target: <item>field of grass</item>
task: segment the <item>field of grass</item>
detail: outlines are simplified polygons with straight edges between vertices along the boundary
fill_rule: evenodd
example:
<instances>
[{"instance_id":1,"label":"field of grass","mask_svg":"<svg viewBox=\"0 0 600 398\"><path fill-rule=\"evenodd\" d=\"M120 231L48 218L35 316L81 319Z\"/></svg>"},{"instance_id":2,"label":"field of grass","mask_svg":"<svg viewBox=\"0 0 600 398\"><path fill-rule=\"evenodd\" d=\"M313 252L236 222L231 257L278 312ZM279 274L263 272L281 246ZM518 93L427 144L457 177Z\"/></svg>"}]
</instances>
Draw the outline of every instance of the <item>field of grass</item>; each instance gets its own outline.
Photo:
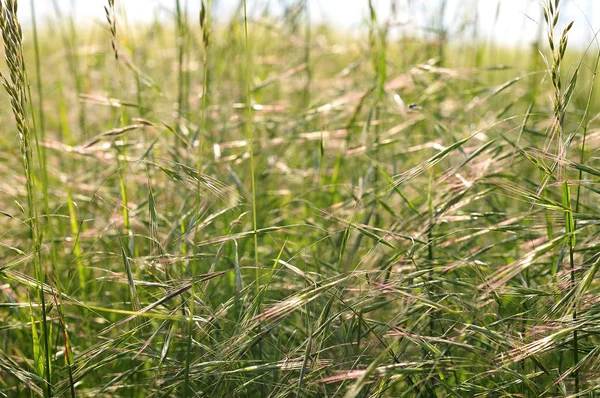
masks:
<instances>
[{"instance_id":1,"label":"field of grass","mask_svg":"<svg viewBox=\"0 0 600 398\"><path fill-rule=\"evenodd\" d=\"M449 41L443 25L433 20L428 34L411 33L371 10L360 32L346 33L310 21L305 0L286 0L284 17L247 18L245 1L232 20L213 22L210 0L203 0L201 15L190 15L178 0L172 18L141 26L130 23L117 2L108 0L99 24L81 25L60 8L46 23L16 20L16 0L1 0L0 23L6 61L0 68L5 89L0 99L0 396L87 397L519 397L600 396L600 193L600 97L597 85L599 47L594 43L586 53L568 50L568 26L559 18L559 0L544 2L541 39L533 48L506 49L476 39L470 43Z\"/></svg>"}]
</instances>

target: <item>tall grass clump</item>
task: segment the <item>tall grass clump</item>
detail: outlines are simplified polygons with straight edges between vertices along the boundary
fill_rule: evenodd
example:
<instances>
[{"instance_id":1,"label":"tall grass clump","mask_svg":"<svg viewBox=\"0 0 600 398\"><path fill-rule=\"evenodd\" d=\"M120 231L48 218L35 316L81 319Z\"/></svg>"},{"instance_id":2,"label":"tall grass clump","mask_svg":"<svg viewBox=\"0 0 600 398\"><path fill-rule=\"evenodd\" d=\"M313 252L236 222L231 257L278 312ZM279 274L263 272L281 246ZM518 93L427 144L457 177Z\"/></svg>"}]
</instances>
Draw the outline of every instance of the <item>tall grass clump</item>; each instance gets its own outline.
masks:
<instances>
[{"instance_id":1,"label":"tall grass clump","mask_svg":"<svg viewBox=\"0 0 600 398\"><path fill-rule=\"evenodd\" d=\"M480 28L482 15L447 1L380 2L365 0L365 19L351 31L309 18L319 10L308 0L289 0L271 8L267 2L240 1L229 19L219 19L215 1L170 1L150 23L134 23L123 2L107 0L95 23L81 23L57 2L45 22L20 29L15 0L1 1L0 28L5 46L6 67L0 67L7 95L0 96L0 123L8 133L0 137L0 396L139 397L549 397L594 396L600 393L599 237L600 127L596 76L600 54L595 44L579 51L570 34L579 21L564 23L564 2L546 1L535 12L547 39L533 50L498 45ZM498 1L497 19L506 4ZM26 65L37 65L29 76Z\"/></svg>"},{"instance_id":2,"label":"tall grass clump","mask_svg":"<svg viewBox=\"0 0 600 398\"><path fill-rule=\"evenodd\" d=\"M44 266L45 260L42 254L42 228L38 213L35 169L34 158L34 148L38 148L36 129L31 127L32 109L29 92L29 83L26 70L22 44L23 35L17 16L18 4L16 0L0 1L0 30L3 38L5 58L9 72L8 77L0 73L0 78L9 97L19 141L19 145L26 188L26 210L24 210L25 222L29 231L29 253L22 254L31 256L35 274L35 284L30 287L34 290L37 303L30 302L32 342L34 352L35 368L38 376L43 380L42 387L45 396L50 396L52 392L51 385L51 342L50 330L47 318L45 296L46 271ZM40 154L38 149L37 155L39 159ZM37 331L41 325L41 332Z\"/></svg>"}]
</instances>

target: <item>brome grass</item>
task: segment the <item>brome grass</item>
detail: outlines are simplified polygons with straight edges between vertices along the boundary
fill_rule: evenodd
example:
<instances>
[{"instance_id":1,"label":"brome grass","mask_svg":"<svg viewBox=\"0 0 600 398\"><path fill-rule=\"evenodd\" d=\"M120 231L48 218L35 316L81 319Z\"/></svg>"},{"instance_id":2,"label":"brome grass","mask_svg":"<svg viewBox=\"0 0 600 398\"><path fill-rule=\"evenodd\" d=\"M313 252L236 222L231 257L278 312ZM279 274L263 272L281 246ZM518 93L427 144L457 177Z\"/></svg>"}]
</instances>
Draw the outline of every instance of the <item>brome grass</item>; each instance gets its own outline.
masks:
<instances>
[{"instance_id":1,"label":"brome grass","mask_svg":"<svg viewBox=\"0 0 600 398\"><path fill-rule=\"evenodd\" d=\"M242 0L230 20L213 19L215 2L203 0L197 16L180 0L149 24L130 24L121 2L108 0L96 23L83 25L53 1L54 15L45 23L20 28L16 0L0 1L0 22L6 66L0 69L6 94L0 98L5 133L0 141L0 216L4 225L0 237L0 396L188 397L439 397L504 396L523 397L596 396L599 391L599 191L598 50L592 45L585 54L569 48L570 21L562 21L560 1L548 0L540 7L540 32L547 32L534 49L502 48L478 36L478 16L448 16L452 9L443 1L425 32L397 21L415 9L393 1L387 14L366 0L368 14L355 35L312 20L308 0L283 1L281 14ZM472 34L470 43L458 41L447 21L456 21Z\"/></svg>"}]
</instances>

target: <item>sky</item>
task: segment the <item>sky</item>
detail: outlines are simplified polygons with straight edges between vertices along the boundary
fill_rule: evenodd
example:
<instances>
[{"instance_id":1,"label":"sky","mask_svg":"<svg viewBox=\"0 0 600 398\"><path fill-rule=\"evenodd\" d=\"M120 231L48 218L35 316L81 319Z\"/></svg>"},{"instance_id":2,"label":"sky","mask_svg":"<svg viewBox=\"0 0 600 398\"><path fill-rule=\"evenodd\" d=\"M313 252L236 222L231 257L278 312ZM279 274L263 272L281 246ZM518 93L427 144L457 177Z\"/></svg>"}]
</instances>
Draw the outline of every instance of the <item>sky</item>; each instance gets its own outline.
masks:
<instances>
[{"instance_id":1,"label":"sky","mask_svg":"<svg viewBox=\"0 0 600 398\"><path fill-rule=\"evenodd\" d=\"M528 46L539 34L539 23L542 19L541 6L542 0L445 0L447 4L443 25L449 32L449 38L457 40L460 36L461 24L467 18L477 18L478 37L508 46ZM327 22L344 29L357 32L366 27L364 22L368 14L368 0L308 0L311 17L316 21ZM600 0L562 0L561 21L562 26L572 20L575 22L569 37L569 45L586 48L600 29L600 15L594 16L600 12ZM444 0L373 0L378 12L379 19L384 20L389 14L391 2L395 1L400 5L398 18L404 29L422 32L425 27L431 26L431 21L439 18L441 4ZM104 24L104 7L108 0L33 0L38 18L42 21L55 17L55 2L64 13L72 12L78 22L85 23L95 20ZM117 7L123 7L129 20L142 23L151 21L155 16L167 20L171 18L176 0L116 0ZM213 16L217 19L227 18L236 7L240 0L213 0L214 9ZM258 13L268 5L271 11L277 13L283 0L247 0L249 13ZM31 18L31 0L21 0L19 5L21 22L25 25ZM200 0L179 0L182 5L186 4L191 13L198 13ZM468 37L472 37L472 33L464 33Z\"/></svg>"}]
</instances>

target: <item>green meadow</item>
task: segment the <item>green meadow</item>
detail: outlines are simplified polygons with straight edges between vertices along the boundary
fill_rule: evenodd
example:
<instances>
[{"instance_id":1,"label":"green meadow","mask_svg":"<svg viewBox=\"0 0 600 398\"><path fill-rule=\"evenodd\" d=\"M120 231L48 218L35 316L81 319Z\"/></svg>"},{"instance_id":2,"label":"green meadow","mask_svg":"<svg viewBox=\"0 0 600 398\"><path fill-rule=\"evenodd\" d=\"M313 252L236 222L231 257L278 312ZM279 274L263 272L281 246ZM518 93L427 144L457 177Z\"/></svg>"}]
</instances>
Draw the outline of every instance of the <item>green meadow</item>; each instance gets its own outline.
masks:
<instances>
[{"instance_id":1,"label":"green meadow","mask_svg":"<svg viewBox=\"0 0 600 398\"><path fill-rule=\"evenodd\" d=\"M569 21L562 21L560 0L545 0L539 7L540 38L533 46L503 47L475 35L468 41L452 40L440 17L423 32L399 29L391 15L379 15L372 6L359 30L351 32L311 20L305 0L285 0L282 15L254 15L244 0L230 19L213 19L211 0L203 0L200 14L185 11L187 2L176 0L170 17L142 25L131 22L118 1L108 0L96 23L83 24L56 5L50 18L35 18L19 21L16 0L1 0L0 29L4 46L0 113L0 397L600 397L600 156L600 97L596 80L600 50L594 41L586 51L569 46Z\"/></svg>"}]
</instances>

